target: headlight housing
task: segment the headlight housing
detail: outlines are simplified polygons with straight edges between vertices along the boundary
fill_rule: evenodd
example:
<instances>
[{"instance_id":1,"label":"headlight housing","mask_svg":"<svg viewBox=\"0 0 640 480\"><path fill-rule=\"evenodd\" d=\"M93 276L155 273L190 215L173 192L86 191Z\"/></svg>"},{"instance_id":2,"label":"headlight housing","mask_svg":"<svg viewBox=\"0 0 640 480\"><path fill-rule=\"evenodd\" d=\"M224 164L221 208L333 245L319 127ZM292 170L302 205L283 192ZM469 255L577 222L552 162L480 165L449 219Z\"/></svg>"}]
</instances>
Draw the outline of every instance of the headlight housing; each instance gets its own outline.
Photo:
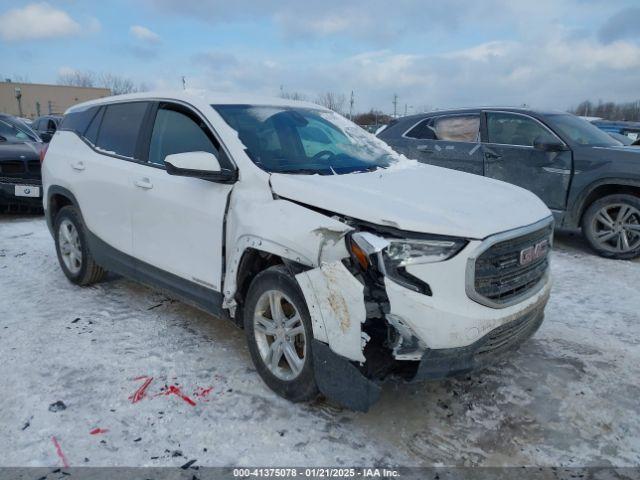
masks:
<instances>
[{"instance_id":1,"label":"headlight housing","mask_svg":"<svg viewBox=\"0 0 640 480\"><path fill-rule=\"evenodd\" d=\"M357 232L352 235L349 242L352 255L364 270L368 270L372 265L376 265L381 273L407 288L426 295L432 295L429 285L407 272L405 266L445 261L458 253L468 242L463 239L436 237L430 238L426 237L413 239L409 238L383 237L367 232Z\"/></svg>"},{"instance_id":2,"label":"headlight housing","mask_svg":"<svg viewBox=\"0 0 640 480\"><path fill-rule=\"evenodd\" d=\"M420 239L389 239L389 245L385 252L388 261L396 265L396 267L404 267L408 265L440 262L450 258L459 252L466 243L462 240Z\"/></svg>"}]
</instances>

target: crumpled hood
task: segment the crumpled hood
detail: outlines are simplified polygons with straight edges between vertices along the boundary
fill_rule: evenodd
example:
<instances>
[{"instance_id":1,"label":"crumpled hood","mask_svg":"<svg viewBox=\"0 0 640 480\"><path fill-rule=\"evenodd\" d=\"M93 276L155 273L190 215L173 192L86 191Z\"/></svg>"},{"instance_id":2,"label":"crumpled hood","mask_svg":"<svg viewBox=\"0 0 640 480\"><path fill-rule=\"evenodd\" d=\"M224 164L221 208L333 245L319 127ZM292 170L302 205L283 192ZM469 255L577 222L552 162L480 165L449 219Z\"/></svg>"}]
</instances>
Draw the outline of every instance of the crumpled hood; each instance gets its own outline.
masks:
<instances>
[{"instance_id":1,"label":"crumpled hood","mask_svg":"<svg viewBox=\"0 0 640 480\"><path fill-rule=\"evenodd\" d=\"M281 197L379 225L389 226L408 231L480 239L496 233L532 224L550 216L551 212L538 197L524 189L499 181L453 170L422 164L411 164L378 170L374 172L324 176L314 175L271 174L272 190Z\"/></svg>"}]
</instances>

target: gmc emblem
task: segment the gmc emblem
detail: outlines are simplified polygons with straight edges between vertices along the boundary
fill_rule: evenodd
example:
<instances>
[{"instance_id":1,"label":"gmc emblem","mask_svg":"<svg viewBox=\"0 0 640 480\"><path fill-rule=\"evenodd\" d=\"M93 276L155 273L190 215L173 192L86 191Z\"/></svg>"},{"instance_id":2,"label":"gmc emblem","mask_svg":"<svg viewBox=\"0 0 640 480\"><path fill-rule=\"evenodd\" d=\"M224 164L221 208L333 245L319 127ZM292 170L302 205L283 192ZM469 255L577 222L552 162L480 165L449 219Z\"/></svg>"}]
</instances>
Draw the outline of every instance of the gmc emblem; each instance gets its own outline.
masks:
<instances>
[{"instance_id":1,"label":"gmc emblem","mask_svg":"<svg viewBox=\"0 0 640 480\"><path fill-rule=\"evenodd\" d=\"M548 249L549 241L545 239L532 246L527 248L520 251L519 258L519 262L521 266L527 265L540 258L545 256Z\"/></svg>"}]
</instances>

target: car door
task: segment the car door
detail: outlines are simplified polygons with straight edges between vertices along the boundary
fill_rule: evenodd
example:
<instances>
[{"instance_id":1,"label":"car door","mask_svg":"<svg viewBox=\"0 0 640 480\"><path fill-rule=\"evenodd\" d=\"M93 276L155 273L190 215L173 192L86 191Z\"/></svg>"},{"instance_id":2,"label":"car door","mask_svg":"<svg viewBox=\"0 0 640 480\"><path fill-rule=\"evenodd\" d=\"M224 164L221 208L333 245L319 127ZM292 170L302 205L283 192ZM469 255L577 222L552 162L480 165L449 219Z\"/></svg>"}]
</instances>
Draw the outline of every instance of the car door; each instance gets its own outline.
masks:
<instances>
[{"instance_id":1,"label":"car door","mask_svg":"<svg viewBox=\"0 0 640 480\"><path fill-rule=\"evenodd\" d=\"M208 152L217 156L221 166L228 167L230 162L215 134L201 115L189 107L175 103L158 103L147 128L147 163L136 165L136 170L131 180L134 189L132 222L133 226L133 249L136 258L164 271L216 291L221 291L224 221L228 197L233 186L196 178L169 175L165 168L164 160L167 155L189 152Z\"/></svg>"},{"instance_id":2,"label":"car door","mask_svg":"<svg viewBox=\"0 0 640 480\"><path fill-rule=\"evenodd\" d=\"M406 155L421 162L443 167L467 172L482 175L484 166L479 136L480 122L480 113L461 113L455 114L441 115L424 119L403 134L401 151Z\"/></svg>"},{"instance_id":3,"label":"car door","mask_svg":"<svg viewBox=\"0 0 640 480\"><path fill-rule=\"evenodd\" d=\"M71 174L69 183L78 202L86 225L89 231L109 246L123 253L131 255L132 251L131 211L132 187L130 181L133 167L140 157L138 150L139 134L143 120L150 102L113 103L97 109L86 130L81 134L85 143L78 142L78 148L69 149L66 156Z\"/></svg>"},{"instance_id":4,"label":"car door","mask_svg":"<svg viewBox=\"0 0 640 480\"><path fill-rule=\"evenodd\" d=\"M558 151L545 151L534 148L534 141L554 141L563 143L561 139L540 121L526 114L509 112L486 111L483 129L483 149L485 165L485 176L511 183L530 190L542 199L551 210L564 210L572 172L572 154L570 150Z\"/></svg>"}]
</instances>

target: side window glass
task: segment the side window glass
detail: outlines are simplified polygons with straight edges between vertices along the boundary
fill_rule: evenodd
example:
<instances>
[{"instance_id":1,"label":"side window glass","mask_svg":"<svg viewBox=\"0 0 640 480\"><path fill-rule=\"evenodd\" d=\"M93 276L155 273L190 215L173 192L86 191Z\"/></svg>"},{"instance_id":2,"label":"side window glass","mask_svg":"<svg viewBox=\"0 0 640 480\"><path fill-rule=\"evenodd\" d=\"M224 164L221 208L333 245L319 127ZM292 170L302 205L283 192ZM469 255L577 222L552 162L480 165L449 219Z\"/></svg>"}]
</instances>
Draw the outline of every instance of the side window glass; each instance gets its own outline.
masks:
<instances>
[{"instance_id":1,"label":"side window glass","mask_svg":"<svg viewBox=\"0 0 640 480\"><path fill-rule=\"evenodd\" d=\"M93 145L95 146L97 141L98 132L102 119L105 109L101 108L96 115L94 111L94 116L85 133L84 134L85 139L89 141Z\"/></svg>"},{"instance_id":2,"label":"side window glass","mask_svg":"<svg viewBox=\"0 0 640 480\"><path fill-rule=\"evenodd\" d=\"M132 102L134 103L111 104L106 107L98 135L96 145L98 149L106 153L115 154L129 158L134 158L135 148L145 112L148 104L145 102Z\"/></svg>"},{"instance_id":3,"label":"side window glass","mask_svg":"<svg viewBox=\"0 0 640 480\"><path fill-rule=\"evenodd\" d=\"M149 162L158 165L164 165L164 160L168 155L189 152L206 152L217 155L217 148L207 133L205 127L196 116L192 116L184 112L167 108L160 108L157 113L152 133L149 151Z\"/></svg>"},{"instance_id":4,"label":"side window glass","mask_svg":"<svg viewBox=\"0 0 640 480\"><path fill-rule=\"evenodd\" d=\"M411 138L424 140L425 139L432 140L436 139L435 131L432 127L432 119L427 119L422 121L406 133L405 136Z\"/></svg>"},{"instance_id":5,"label":"side window glass","mask_svg":"<svg viewBox=\"0 0 640 480\"><path fill-rule=\"evenodd\" d=\"M497 113L487 112L487 124L488 142L499 144L525 146L533 146L535 140L538 139L543 141L556 139L551 132L539 123L529 117L522 115L517 115L506 113Z\"/></svg>"},{"instance_id":6,"label":"side window glass","mask_svg":"<svg viewBox=\"0 0 640 480\"><path fill-rule=\"evenodd\" d=\"M55 122L52 120L48 120L47 129L47 131L54 132L55 132L57 128Z\"/></svg>"},{"instance_id":7,"label":"side window glass","mask_svg":"<svg viewBox=\"0 0 640 480\"><path fill-rule=\"evenodd\" d=\"M33 122L32 127L33 130L38 131L40 130L40 126L41 120L35 120L37 121Z\"/></svg>"},{"instance_id":8,"label":"side window glass","mask_svg":"<svg viewBox=\"0 0 640 480\"><path fill-rule=\"evenodd\" d=\"M460 142L474 142L478 141L480 122L480 117L477 113L472 115L458 115L441 117L437 117L433 123L433 128L437 140Z\"/></svg>"}]
</instances>

